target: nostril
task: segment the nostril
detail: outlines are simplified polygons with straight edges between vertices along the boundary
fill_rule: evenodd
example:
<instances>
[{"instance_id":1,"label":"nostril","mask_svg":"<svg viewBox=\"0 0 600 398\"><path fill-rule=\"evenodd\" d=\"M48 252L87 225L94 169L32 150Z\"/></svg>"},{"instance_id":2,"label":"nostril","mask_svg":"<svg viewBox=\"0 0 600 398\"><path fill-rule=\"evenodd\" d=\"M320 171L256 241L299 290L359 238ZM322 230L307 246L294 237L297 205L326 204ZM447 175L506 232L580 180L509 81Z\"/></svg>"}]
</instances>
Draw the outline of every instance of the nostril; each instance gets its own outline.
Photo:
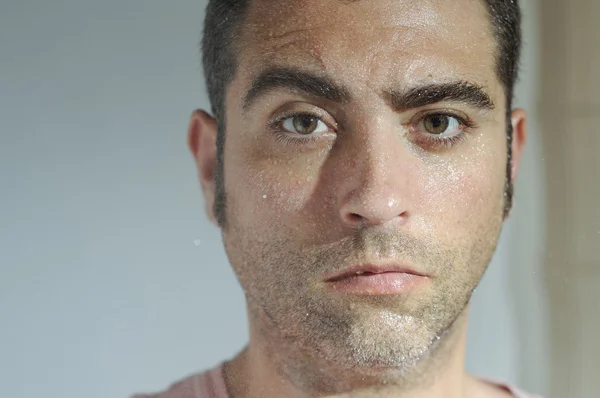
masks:
<instances>
[{"instance_id":1,"label":"nostril","mask_svg":"<svg viewBox=\"0 0 600 398\"><path fill-rule=\"evenodd\" d=\"M399 222L404 225L407 221L409 216L409 212L405 211L392 218L370 217L366 217L357 213L347 213L345 219L346 223L355 227L364 224L377 224L384 223L393 219L397 220L394 222Z\"/></svg>"},{"instance_id":2,"label":"nostril","mask_svg":"<svg viewBox=\"0 0 600 398\"><path fill-rule=\"evenodd\" d=\"M360 215L356 213L349 213L348 216L348 221L354 223L360 222L365 218Z\"/></svg>"},{"instance_id":3,"label":"nostril","mask_svg":"<svg viewBox=\"0 0 600 398\"><path fill-rule=\"evenodd\" d=\"M350 213L349 217L355 220L358 220L362 218L359 214L354 213Z\"/></svg>"}]
</instances>

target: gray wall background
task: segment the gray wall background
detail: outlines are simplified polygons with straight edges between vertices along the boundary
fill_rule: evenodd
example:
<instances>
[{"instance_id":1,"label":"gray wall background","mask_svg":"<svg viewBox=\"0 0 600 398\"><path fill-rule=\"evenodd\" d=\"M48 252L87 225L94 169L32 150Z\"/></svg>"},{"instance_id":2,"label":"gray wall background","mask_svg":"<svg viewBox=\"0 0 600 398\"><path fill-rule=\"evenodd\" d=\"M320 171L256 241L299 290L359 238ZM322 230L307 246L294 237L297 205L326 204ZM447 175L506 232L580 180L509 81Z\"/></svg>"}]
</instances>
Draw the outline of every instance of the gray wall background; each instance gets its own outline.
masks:
<instances>
[{"instance_id":1,"label":"gray wall background","mask_svg":"<svg viewBox=\"0 0 600 398\"><path fill-rule=\"evenodd\" d=\"M248 339L243 295L228 264L217 229L206 221L193 162L185 143L188 116L195 107L209 107L197 52L206 1L78 0L25 0L0 2L0 398L37 397L125 397L134 392L162 389L177 379L213 365L235 354ZM513 219L507 223L496 255L473 301L466 366L473 372L510 381L546 394L545 343L546 303L541 283L540 254L543 250L543 173L537 126L537 0L524 1L526 42L522 81L517 91L518 103L532 112L529 146L519 183Z\"/></svg>"}]
</instances>

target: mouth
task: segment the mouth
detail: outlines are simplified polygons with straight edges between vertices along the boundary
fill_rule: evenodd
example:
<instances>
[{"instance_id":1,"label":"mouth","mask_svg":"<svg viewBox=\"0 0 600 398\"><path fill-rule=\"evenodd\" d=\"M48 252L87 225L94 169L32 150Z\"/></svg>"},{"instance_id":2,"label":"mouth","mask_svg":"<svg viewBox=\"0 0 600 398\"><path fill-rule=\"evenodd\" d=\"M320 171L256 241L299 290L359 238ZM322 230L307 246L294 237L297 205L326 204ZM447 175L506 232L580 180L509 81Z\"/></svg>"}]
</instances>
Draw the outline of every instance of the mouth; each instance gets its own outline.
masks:
<instances>
[{"instance_id":1,"label":"mouth","mask_svg":"<svg viewBox=\"0 0 600 398\"><path fill-rule=\"evenodd\" d=\"M335 282L358 276L367 276L388 273L399 273L424 277L428 276L409 267L398 264L385 264L381 265L369 264L363 264L347 268L337 273L330 274L325 277L325 282Z\"/></svg>"},{"instance_id":2,"label":"mouth","mask_svg":"<svg viewBox=\"0 0 600 398\"><path fill-rule=\"evenodd\" d=\"M405 294L425 284L429 281L429 276L425 274L408 267L397 264L386 264L382 265L366 264L351 267L336 273L327 275L324 279L326 286L338 292L360 295L394 295Z\"/></svg>"}]
</instances>

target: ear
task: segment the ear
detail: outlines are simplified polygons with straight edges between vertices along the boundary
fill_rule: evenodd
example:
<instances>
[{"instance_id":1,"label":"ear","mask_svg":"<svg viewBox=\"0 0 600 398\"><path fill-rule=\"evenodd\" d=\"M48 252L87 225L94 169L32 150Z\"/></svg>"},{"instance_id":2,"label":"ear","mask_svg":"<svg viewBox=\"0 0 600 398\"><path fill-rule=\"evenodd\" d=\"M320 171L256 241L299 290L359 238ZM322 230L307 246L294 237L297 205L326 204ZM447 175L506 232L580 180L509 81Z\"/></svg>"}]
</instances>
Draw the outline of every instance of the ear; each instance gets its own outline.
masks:
<instances>
[{"instance_id":1,"label":"ear","mask_svg":"<svg viewBox=\"0 0 600 398\"><path fill-rule=\"evenodd\" d=\"M516 109L511 112L512 135L511 148L512 152L511 159L511 182L515 182L526 140L527 136L527 128L526 124L527 118L526 112L522 109Z\"/></svg>"},{"instance_id":2,"label":"ear","mask_svg":"<svg viewBox=\"0 0 600 398\"><path fill-rule=\"evenodd\" d=\"M216 155L217 120L202 110L196 110L191 114L187 137L188 146L196 163L199 179L205 200L205 211L209 219L213 224L217 225L213 210L213 206L215 199L215 171L217 162Z\"/></svg>"}]
</instances>

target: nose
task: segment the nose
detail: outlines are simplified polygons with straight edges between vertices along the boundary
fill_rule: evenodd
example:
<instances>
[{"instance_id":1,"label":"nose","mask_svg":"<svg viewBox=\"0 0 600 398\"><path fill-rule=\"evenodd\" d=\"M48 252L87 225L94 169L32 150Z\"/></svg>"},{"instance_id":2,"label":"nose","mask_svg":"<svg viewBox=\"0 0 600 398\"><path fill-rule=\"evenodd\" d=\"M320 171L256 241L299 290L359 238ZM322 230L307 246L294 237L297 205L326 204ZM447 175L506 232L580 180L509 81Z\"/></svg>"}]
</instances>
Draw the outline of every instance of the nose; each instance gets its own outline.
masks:
<instances>
[{"instance_id":1,"label":"nose","mask_svg":"<svg viewBox=\"0 0 600 398\"><path fill-rule=\"evenodd\" d=\"M410 150L402 140L388 132L384 133L371 132L370 136L353 145L353 149L349 150L341 168L341 179L337 195L340 217L345 224L353 228L370 225L377 225L392 222L396 224L403 224L407 222L410 216L411 198L410 182L411 167L415 167L410 155Z\"/></svg>"}]
</instances>

